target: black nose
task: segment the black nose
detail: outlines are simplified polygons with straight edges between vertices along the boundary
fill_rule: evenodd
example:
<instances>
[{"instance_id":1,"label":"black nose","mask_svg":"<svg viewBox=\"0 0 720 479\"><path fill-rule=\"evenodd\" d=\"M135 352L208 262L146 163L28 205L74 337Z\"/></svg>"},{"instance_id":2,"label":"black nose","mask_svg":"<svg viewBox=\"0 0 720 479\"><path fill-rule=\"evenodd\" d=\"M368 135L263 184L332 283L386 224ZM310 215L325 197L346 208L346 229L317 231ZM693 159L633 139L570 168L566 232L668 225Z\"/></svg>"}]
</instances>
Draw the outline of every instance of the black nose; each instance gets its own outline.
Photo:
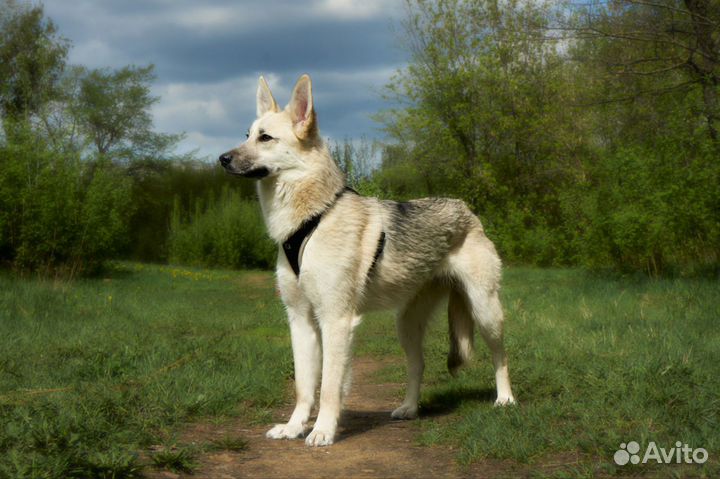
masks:
<instances>
[{"instance_id":1,"label":"black nose","mask_svg":"<svg viewBox=\"0 0 720 479\"><path fill-rule=\"evenodd\" d=\"M227 154L224 154L219 157L219 161L223 167L225 167L231 163L232 159L231 155Z\"/></svg>"}]
</instances>

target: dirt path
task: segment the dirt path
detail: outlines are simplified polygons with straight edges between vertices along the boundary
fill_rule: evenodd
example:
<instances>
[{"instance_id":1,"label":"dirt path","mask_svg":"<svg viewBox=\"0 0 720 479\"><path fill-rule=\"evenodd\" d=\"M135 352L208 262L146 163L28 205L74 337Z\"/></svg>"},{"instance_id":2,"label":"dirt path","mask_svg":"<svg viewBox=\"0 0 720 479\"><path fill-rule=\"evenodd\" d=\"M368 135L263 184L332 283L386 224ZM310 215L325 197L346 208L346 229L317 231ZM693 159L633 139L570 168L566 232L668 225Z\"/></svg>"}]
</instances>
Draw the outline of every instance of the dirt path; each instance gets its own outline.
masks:
<instances>
[{"instance_id":1,"label":"dirt path","mask_svg":"<svg viewBox=\"0 0 720 479\"><path fill-rule=\"evenodd\" d=\"M192 440L203 441L228 435L246 438L249 442L248 449L238 453L225 451L208 453L200 458L199 466L191 476L166 472L155 472L151 477L167 479L185 477L216 479L246 478L413 478L507 477L519 471L501 464L483 464L480 468L460 469L456 464L454 451L450 448L417 446L415 440L419 430L417 421L392 421L389 412L397 405L399 394L404 385L392 383L378 384L372 381L374 373L387 364L367 358L359 358L354 361L353 370L354 381L351 393L346 402L335 444L325 448L307 448L302 440L282 441L265 439L265 433L272 425L252 427L229 424L218 426L206 423L194 425L187 433ZM277 413L273 419L278 422L287 420L293 406L288 406Z\"/></svg>"}]
</instances>

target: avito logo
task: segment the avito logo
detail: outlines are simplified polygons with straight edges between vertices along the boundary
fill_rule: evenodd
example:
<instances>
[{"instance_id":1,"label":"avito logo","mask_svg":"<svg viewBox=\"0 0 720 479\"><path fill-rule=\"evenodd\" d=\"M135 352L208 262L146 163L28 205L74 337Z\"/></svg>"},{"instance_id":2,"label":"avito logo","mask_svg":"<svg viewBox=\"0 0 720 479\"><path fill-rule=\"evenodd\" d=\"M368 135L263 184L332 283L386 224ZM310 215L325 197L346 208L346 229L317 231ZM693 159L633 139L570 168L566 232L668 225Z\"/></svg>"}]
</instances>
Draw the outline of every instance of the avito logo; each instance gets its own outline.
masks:
<instances>
[{"instance_id":1,"label":"avito logo","mask_svg":"<svg viewBox=\"0 0 720 479\"><path fill-rule=\"evenodd\" d=\"M675 447L667 449L663 448L659 448L655 442L649 443L642 458L639 457L640 447L639 442L633 441L626 443L621 443L619 448L614 455L614 460L616 464L623 466L629 463L634 464L645 464L651 461L654 461L659 464L681 463L692 464L702 464L706 462L708 458L708 452L703 448L698 448L694 449L679 441L675 442Z\"/></svg>"}]
</instances>

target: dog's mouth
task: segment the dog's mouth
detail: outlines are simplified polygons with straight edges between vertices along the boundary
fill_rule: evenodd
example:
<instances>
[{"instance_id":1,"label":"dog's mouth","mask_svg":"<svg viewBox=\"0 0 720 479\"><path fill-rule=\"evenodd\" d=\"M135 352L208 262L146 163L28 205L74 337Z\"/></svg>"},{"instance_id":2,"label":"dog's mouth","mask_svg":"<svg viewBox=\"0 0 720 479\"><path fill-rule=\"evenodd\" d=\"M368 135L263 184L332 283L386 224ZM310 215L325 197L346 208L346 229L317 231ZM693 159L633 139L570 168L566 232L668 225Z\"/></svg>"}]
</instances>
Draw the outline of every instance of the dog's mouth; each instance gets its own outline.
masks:
<instances>
[{"instance_id":1,"label":"dog's mouth","mask_svg":"<svg viewBox=\"0 0 720 479\"><path fill-rule=\"evenodd\" d=\"M227 173L238 176L256 179L260 179L269 175L270 171L266 167L244 168L248 163L242 164L240 170L233 165L232 156L228 154L225 154L220 157L219 161Z\"/></svg>"},{"instance_id":2,"label":"dog's mouth","mask_svg":"<svg viewBox=\"0 0 720 479\"><path fill-rule=\"evenodd\" d=\"M240 173L234 173L247 178L260 179L265 177L269 175L269 170L265 167L261 167L253 169Z\"/></svg>"}]
</instances>

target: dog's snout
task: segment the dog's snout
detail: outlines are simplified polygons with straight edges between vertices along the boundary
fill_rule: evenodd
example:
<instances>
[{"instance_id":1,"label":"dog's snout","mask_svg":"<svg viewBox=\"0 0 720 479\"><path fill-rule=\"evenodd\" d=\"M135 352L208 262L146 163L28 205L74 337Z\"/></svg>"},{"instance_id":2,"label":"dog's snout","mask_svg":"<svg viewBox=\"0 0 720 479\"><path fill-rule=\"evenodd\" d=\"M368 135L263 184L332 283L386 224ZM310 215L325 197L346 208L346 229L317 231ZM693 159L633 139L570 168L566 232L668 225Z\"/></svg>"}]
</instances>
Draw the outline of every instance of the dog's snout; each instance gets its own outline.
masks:
<instances>
[{"instance_id":1,"label":"dog's snout","mask_svg":"<svg viewBox=\"0 0 720 479\"><path fill-rule=\"evenodd\" d=\"M227 153L220 155L219 160L220 164L224 167L226 167L230 164L232 160L232 156L228 153Z\"/></svg>"}]
</instances>

